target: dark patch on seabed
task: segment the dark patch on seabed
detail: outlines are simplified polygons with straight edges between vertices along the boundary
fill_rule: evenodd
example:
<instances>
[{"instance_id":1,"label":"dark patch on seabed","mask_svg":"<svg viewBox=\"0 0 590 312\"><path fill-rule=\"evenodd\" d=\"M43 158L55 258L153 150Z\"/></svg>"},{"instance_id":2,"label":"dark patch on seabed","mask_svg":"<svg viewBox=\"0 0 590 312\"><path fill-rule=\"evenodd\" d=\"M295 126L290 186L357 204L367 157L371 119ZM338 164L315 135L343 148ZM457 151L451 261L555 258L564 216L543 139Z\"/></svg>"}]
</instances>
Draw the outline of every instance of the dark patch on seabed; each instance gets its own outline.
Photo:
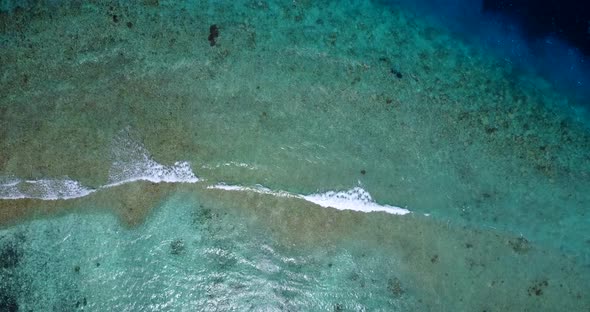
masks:
<instances>
[{"instance_id":1,"label":"dark patch on seabed","mask_svg":"<svg viewBox=\"0 0 590 312\"><path fill-rule=\"evenodd\" d=\"M0 269L12 269L18 266L21 260L22 254L21 245L24 241L24 237L21 233L13 236L11 235L0 237Z\"/></svg>"},{"instance_id":2,"label":"dark patch on seabed","mask_svg":"<svg viewBox=\"0 0 590 312\"><path fill-rule=\"evenodd\" d=\"M217 25L216 24L212 24L209 29L209 33L208 40L210 44L210 46L214 46L216 45L216 41L219 35L219 29Z\"/></svg>"},{"instance_id":3,"label":"dark patch on seabed","mask_svg":"<svg viewBox=\"0 0 590 312\"><path fill-rule=\"evenodd\" d=\"M15 312L19 311L16 295L15 297L10 290L2 289L0 287L0 311L5 312Z\"/></svg>"},{"instance_id":4,"label":"dark patch on seabed","mask_svg":"<svg viewBox=\"0 0 590 312\"><path fill-rule=\"evenodd\" d=\"M9 243L1 247L0 252L0 268L12 268L17 266L21 257L20 252L14 244Z\"/></svg>"},{"instance_id":5,"label":"dark patch on seabed","mask_svg":"<svg viewBox=\"0 0 590 312\"><path fill-rule=\"evenodd\" d=\"M15 289L15 285L22 284L15 272L21 261L22 257L22 252L20 244L24 241L24 236L19 234L14 236L10 235L0 236L0 311L5 312L14 312L19 311L18 301L17 300L18 296Z\"/></svg>"}]
</instances>

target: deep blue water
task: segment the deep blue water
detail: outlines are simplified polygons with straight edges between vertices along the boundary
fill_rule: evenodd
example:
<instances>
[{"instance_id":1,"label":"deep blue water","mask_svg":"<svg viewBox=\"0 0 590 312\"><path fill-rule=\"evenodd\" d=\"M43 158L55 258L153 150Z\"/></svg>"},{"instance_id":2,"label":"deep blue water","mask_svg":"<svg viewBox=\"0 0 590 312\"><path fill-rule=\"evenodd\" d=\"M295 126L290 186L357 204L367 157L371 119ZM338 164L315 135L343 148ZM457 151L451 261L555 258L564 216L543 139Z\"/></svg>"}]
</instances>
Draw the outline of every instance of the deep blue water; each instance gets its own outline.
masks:
<instances>
[{"instance_id":1,"label":"deep blue water","mask_svg":"<svg viewBox=\"0 0 590 312\"><path fill-rule=\"evenodd\" d=\"M425 0L419 1L397 0L389 3L409 8L418 14L427 16L444 27L449 28L480 47L528 72L538 73L559 87L571 94L587 108L590 104L590 63L587 59L590 55L590 4L576 0L556 1L546 0L540 1L508 0Z\"/></svg>"}]
</instances>

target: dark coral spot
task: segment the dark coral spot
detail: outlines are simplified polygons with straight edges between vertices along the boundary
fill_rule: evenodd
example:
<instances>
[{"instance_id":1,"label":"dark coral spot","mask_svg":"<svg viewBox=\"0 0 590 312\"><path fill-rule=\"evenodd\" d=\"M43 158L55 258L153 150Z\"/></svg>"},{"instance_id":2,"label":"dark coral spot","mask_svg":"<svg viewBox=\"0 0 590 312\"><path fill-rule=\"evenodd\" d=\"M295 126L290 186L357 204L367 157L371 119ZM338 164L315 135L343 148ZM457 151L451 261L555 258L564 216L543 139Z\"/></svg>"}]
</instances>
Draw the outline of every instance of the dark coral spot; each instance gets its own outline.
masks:
<instances>
[{"instance_id":1,"label":"dark coral spot","mask_svg":"<svg viewBox=\"0 0 590 312\"><path fill-rule=\"evenodd\" d=\"M498 132L498 128L494 127L487 127L485 130L487 134L492 134L496 132L497 130Z\"/></svg>"},{"instance_id":2,"label":"dark coral spot","mask_svg":"<svg viewBox=\"0 0 590 312\"><path fill-rule=\"evenodd\" d=\"M439 256L437 255L435 255L431 257L431 262L434 263L438 262Z\"/></svg>"},{"instance_id":3,"label":"dark coral spot","mask_svg":"<svg viewBox=\"0 0 590 312\"><path fill-rule=\"evenodd\" d=\"M210 42L210 46L215 46L216 44L216 39L219 35L219 29L216 24L212 24L210 27L210 33L209 31L208 41Z\"/></svg>"},{"instance_id":4,"label":"dark coral spot","mask_svg":"<svg viewBox=\"0 0 590 312\"><path fill-rule=\"evenodd\" d=\"M170 246L171 250L171 254L176 255L178 255L184 252L185 248L184 240L183 242L181 239L178 239L171 242Z\"/></svg>"},{"instance_id":5,"label":"dark coral spot","mask_svg":"<svg viewBox=\"0 0 590 312\"><path fill-rule=\"evenodd\" d=\"M540 296L543 294L544 288L546 288L548 286L548 282L547 280L543 280L536 283L532 286L527 289L528 295L531 296L533 295Z\"/></svg>"},{"instance_id":6,"label":"dark coral spot","mask_svg":"<svg viewBox=\"0 0 590 312\"><path fill-rule=\"evenodd\" d=\"M391 73L392 74L399 79L403 78L403 76L401 72L397 70L392 68L390 71Z\"/></svg>"},{"instance_id":7,"label":"dark coral spot","mask_svg":"<svg viewBox=\"0 0 590 312\"><path fill-rule=\"evenodd\" d=\"M514 251L520 254L523 254L529 251L531 247L529 241L525 238L521 236L521 237L509 241L509 245L511 246Z\"/></svg>"},{"instance_id":8,"label":"dark coral spot","mask_svg":"<svg viewBox=\"0 0 590 312\"><path fill-rule=\"evenodd\" d=\"M387 288L388 290L393 296L398 297L404 294L405 291L402 287L401 281L396 277L388 279Z\"/></svg>"},{"instance_id":9,"label":"dark coral spot","mask_svg":"<svg viewBox=\"0 0 590 312\"><path fill-rule=\"evenodd\" d=\"M194 224L201 223L205 223L213 219L214 215L214 214L210 208L203 208L201 205L201 209L193 214L194 218L193 217L193 222Z\"/></svg>"}]
</instances>

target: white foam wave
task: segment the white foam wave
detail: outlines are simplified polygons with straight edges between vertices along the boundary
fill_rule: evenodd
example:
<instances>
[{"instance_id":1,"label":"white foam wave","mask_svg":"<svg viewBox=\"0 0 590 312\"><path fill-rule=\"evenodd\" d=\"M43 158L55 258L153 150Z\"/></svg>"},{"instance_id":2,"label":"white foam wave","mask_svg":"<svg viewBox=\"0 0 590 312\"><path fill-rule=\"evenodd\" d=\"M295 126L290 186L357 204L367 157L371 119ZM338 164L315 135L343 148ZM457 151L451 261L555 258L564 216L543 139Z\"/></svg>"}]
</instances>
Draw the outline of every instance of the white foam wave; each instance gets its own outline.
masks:
<instances>
[{"instance_id":1,"label":"white foam wave","mask_svg":"<svg viewBox=\"0 0 590 312\"><path fill-rule=\"evenodd\" d=\"M194 183L199 181L188 162L180 161L168 166L162 165L154 160L142 144L132 139L127 128L114 139L112 151L113 163L109 171L108 183L98 189L111 187L140 180L158 183L164 182L173 183ZM96 189L89 188L76 181L68 179L53 179L25 180L9 177L0 177L0 199L16 199L31 198L48 200L67 199L82 197L95 192Z\"/></svg>"},{"instance_id":2,"label":"white foam wave","mask_svg":"<svg viewBox=\"0 0 590 312\"><path fill-rule=\"evenodd\" d=\"M20 180L13 177L0 177L0 187L5 187L14 186L21 182L20 181Z\"/></svg>"},{"instance_id":3,"label":"white foam wave","mask_svg":"<svg viewBox=\"0 0 590 312\"><path fill-rule=\"evenodd\" d=\"M5 199L15 199L24 198L24 194L21 193L18 187L21 181L18 179L11 178L7 177L1 177L0 180L0 198Z\"/></svg>"},{"instance_id":4,"label":"white foam wave","mask_svg":"<svg viewBox=\"0 0 590 312\"><path fill-rule=\"evenodd\" d=\"M199 181L198 177L193 172L189 163L187 162L177 162L171 166L164 166L150 159L143 163L136 163L131 165L117 164L113 166L116 169L111 169L110 174L109 183L102 187L111 187L136 181L149 181L155 183L167 182L168 183L195 183Z\"/></svg>"},{"instance_id":5,"label":"white foam wave","mask_svg":"<svg viewBox=\"0 0 590 312\"><path fill-rule=\"evenodd\" d=\"M85 196L94 192L95 190L84 186L77 181L66 179L51 179L29 180L18 180L18 179L11 182L12 183L0 184L0 199L20 199L27 198L48 200L69 199L77 198Z\"/></svg>"},{"instance_id":6,"label":"white foam wave","mask_svg":"<svg viewBox=\"0 0 590 312\"><path fill-rule=\"evenodd\" d=\"M124 129L114 140L112 150L113 164L109 172L109 181L105 187L110 187L141 180L157 183L164 182L171 182L194 183L200 181L193 172L189 163L184 161L178 162L170 166L166 166L154 161L145 147L137 140L133 139L128 129Z\"/></svg>"},{"instance_id":7,"label":"white foam wave","mask_svg":"<svg viewBox=\"0 0 590 312\"><path fill-rule=\"evenodd\" d=\"M312 202L323 207L329 207L341 210L352 210L366 212L375 212L380 211L398 215L404 215L410 213L410 211L403 208L387 205L381 205L375 202L367 191L359 187L354 188L347 191L336 192L332 191L319 194L314 194L303 196L305 200Z\"/></svg>"},{"instance_id":8,"label":"white foam wave","mask_svg":"<svg viewBox=\"0 0 590 312\"><path fill-rule=\"evenodd\" d=\"M223 167L231 167L244 168L250 170L255 170L259 168L255 165L252 165L245 163L233 161L229 161L231 162L222 163L214 165L208 165L208 164L200 166L205 169L215 169Z\"/></svg>"},{"instance_id":9,"label":"white foam wave","mask_svg":"<svg viewBox=\"0 0 590 312\"><path fill-rule=\"evenodd\" d=\"M207 189L217 189L229 191L248 191L262 194L266 194L275 196L284 197L292 197L301 198L301 196L287 192L283 191L274 191L259 184L253 187L247 187L235 185L228 185L224 183L219 183L219 184L208 186Z\"/></svg>"},{"instance_id":10,"label":"white foam wave","mask_svg":"<svg viewBox=\"0 0 590 312\"><path fill-rule=\"evenodd\" d=\"M355 187L349 190L340 192L332 191L316 194L306 195L294 194L283 191L273 191L260 185L253 187L247 187L235 185L229 185L222 183L206 187L209 189L217 189L229 191L249 191L258 193L284 197L290 197L303 199L323 207L334 208L340 210L351 210L363 212L384 212L399 215L404 215L411 212L406 209L394 206L387 205L383 205L376 203L368 192L360 187Z\"/></svg>"},{"instance_id":11,"label":"white foam wave","mask_svg":"<svg viewBox=\"0 0 590 312\"><path fill-rule=\"evenodd\" d=\"M17 199L30 198L47 200L68 199L83 197L89 195L97 190L86 187L77 181L66 179L12 180L0 184L0 199ZM120 171L111 170L111 176L108 184L99 187L99 189L112 187L141 180L156 183L166 182L169 183L194 183L199 181L188 162L177 162L171 166L165 166L153 161L131 167L120 166Z\"/></svg>"}]
</instances>

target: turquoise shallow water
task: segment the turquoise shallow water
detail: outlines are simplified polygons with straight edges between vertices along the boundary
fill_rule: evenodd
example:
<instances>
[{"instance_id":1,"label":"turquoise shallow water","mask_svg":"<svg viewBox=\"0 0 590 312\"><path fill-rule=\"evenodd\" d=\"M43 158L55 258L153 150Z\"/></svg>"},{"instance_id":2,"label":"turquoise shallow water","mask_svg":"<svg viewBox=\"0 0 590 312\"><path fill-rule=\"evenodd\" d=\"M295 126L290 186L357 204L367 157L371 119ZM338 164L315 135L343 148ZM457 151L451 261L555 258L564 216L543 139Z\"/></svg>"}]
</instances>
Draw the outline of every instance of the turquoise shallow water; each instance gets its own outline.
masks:
<instances>
[{"instance_id":1,"label":"turquoise shallow water","mask_svg":"<svg viewBox=\"0 0 590 312\"><path fill-rule=\"evenodd\" d=\"M368 1L336 2L209 1L90 3L47 6L42 3L1 15L0 66L0 213L2 226L0 309L31 311L287 310L292 311L526 311L588 310L589 250L588 222L590 146L584 106L540 77L496 57L400 7ZM404 215L357 211L377 210L398 211L396 207L412 211ZM219 33L211 46L212 24Z\"/></svg>"},{"instance_id":2,"label":"turquoise shallow water","mask_svg":"<svg viewBox=\"0 0 590 312\"><path fill-rule=\"evenodd\" d=\"M49 221L36 221L15 231L15 238L4 238L13 241L21 236L28 237L18 243L19 266L5 287L17 294L28 293L32 296L24 296L18 302L23 309L42 310L50 306L57 312L78 309L87 310L156 311L203 310L208 311L231 310L280 310L303 309L324 310L341 309L376 309L387 310L415 305L412 299L402 300L403 289L398 278L385 268L394 266L395 260L375 259L370 255L356 254L353 246L349 249L334 246L328 250L312 248L304 251L278 244L261 229L252 227L249 219L242 219L224 210L184 199L170 199L144 225L132 230L124 230L111 216L68 216Z\"/></svg>"},{"instance_id":3,"label":"turquoise shallow water","mask_svg":"<svg viewBox=\"0 0 590 312\"><path fill-rule=\"evenodd\" d=\"M588 285L588 275L575 259L549 252L520 237L465 229L454 229L445 224L418 216L395 218L379 213L350 212L319 208L296 200L278 199L274 196L235 192L226 192L184 187L175 190L142 225L130 229L124 227L110 214L98 214L92 211L27 222L3 231L2 268L3 305L17 304L22 310L65 311L81 310L160 311L324 310L333 311L437 311L480 309L485 310L558 310L562 308L574 310L584 306L584 290Z\"/></svg>"}]
</instances>

